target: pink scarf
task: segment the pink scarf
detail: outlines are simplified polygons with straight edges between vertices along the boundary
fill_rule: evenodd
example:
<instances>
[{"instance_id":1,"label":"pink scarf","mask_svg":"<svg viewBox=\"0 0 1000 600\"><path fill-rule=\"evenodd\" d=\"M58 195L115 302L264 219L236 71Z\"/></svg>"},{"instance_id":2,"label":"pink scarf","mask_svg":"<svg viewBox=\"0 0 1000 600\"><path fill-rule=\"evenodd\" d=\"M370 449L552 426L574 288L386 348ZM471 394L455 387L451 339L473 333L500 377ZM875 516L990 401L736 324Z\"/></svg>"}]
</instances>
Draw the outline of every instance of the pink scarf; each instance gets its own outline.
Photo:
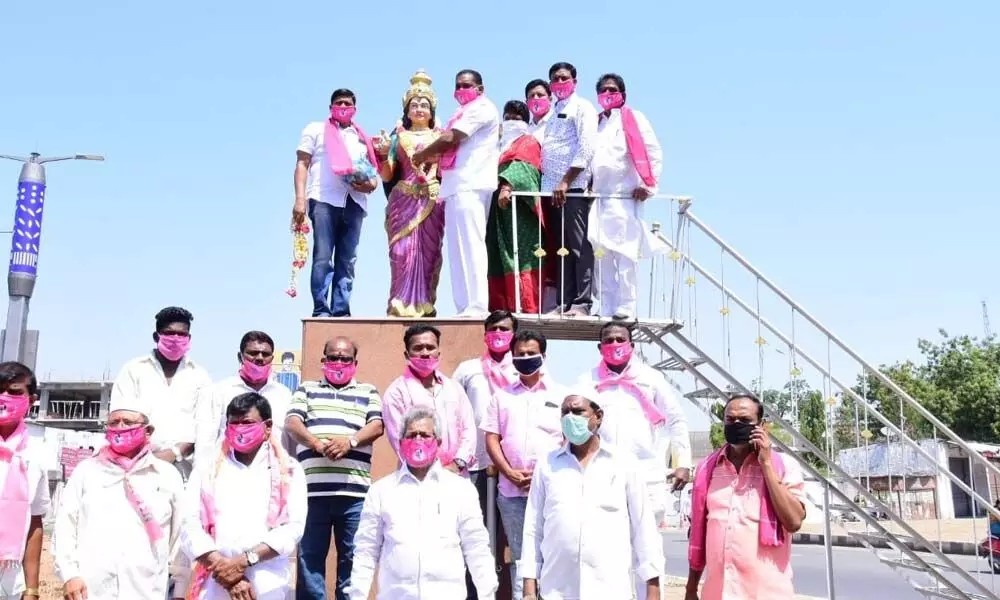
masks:
<instances>
[{"instance_id":1,"label":"pink scarf","mask_svg":"<svg viewBox=\"0 0 1000 600\"><path fill-rule=\"evenodd\" d=\"M610 369L604 361L599 364L598 369L599 380L596 385L596 390L600 392L605 389L614 386L622 386L637 399L643 412L652 425L656 426L665 423L666 419L664 415L648 395L638 384L638 369L631 360L621 374L616 373Z\"/></svg>"},{"instance_id":2,"label":"pink scarf","mask_svg":"<svg viewBox=\"0 0 1000 600\"><path fill-rule=\"evenodd\" d=\"M334 174L340 176L349 175L354 172L354 163L346 147L340 127L327 119L325 124L324 143L327 159ZM351 125L355 130L359 138L366 146L368 159L374 168L378 167L378 163L372 142L359 125L352 121Z\"/></svg>"},{"instance_id":3,"label":"pink scarf","mask_svg":"<svg viewBox=\"0 0 1000 600\"><path fill-rule=\"evenodd\" d=\"M481 358L481 364L483 373L489 384L491 394L495 393L496 390L505 388L516 380L516 375L511 373L512 367L512 361L511 356L508 352L502 361L498 363L492 357L487 350ZM507 370L503 367L511 367Z\"/></svg>"},{"instance_id":4,"label":"pink scarf","mask_svg":"<svg viewBox=\"0 0 1000 600\"><path fill-rule=\"evenodd\" d=\"M630 107L624 105L620 108L622 125L625 137L628 154L634 164L636 171L644 185L651 187L656 186L657 182L653 173L646 146L633 111Z\"/></svg>"},{"instance_id":5,"label":"pink scarf","mask_svg":"<svg viewBox=\"0 0 1000 600\"><path fill-rule=\"evenodd\" d=\"M691 526L689 546L689 565L692 570L703 571L706 564L706 544L708 511L707 504L710 484L713 473L728 445L725 445L703 461L697 468L692 493L691 516ZM759 529L759 542L761 546L778 547L784 543L785 533L776 513L769 495L765 493L761 498ZM784 477L784 467L780 454L772 452L772 460L774 468L779 478Z\"/></svg>"},{"instance_id":6,"label":"pink scarf","mask_svg":"<svg viewBox=\"0 0 1000 600\"><path fill-rule=\"evenodd\" d=\"M442 171L454 169L457 161L457 157L458 145L455 145L442 153L438 162L439 170ZM451 129L454 124L459 120L464 113L466 109L472 102L467 104L460 106L446 124L445 130Z\"/></svg>"},{"instance_id":7,"label":"pink scarf","mask_svg":"<svg viewBox=\"0 0 1000 600\"><path fill-rule=\"evenodd\" d=\"M456 410L452 412L444 413L440 410L431 393L423 385L420 379L407 366L403 375L405 389L410 398L411 405L417 405L416 399L421 397L430 398L430 406L434 408L442 422L441 424L447 431L443 432L443 438L438 457L442 465L447 465L454 461L457 456L461 443L460 435L465 425L461 411ZM441 386L441 396L442 406L457 405L458 403L454 397L453 382L443 377L439 372L435 372L434 377Z\"/></svg>"},{"instance_id":8,"label":"pink scarf","mask_svg":"<svg viewBox=\"0 0 1000 600\"><path fill-rule=\"evenodd\" d=\"M29 439L27 428L23 419L7 439L0 438L0 461L8 464L7 476L0 493L0 567L18 565L22 562L30 521L30 507L29 484L27 472L27 464L24 455Z\"/></svg>"},{"instance_id":9,"label":"pink scarf","mask_svg":"<svg viewBox=\"0 0 1000 600\"><path fill-rule=\"evenodd\" d=\"M267 527L273 529L288 522L288 498L292 468L286 453L276 439L272 436L267 445L267 456L271 482ZM200 512L200 521L204 531L214 539L217 510L214 498L216 478L222 465L231 453L229 442L224 439L214 468L206 482L202 482ZM186 599L190 600L198 600L211 573L200 564L196 562L191 583Z\"/></svg>"},{"instance_id":10,"label":"pink scarf","mask_svg":"<svg viewBox=\"0 0 1000 600\"><path fill-rule=\"evenodd\" d=\"M137 493L130 481L129 475L134 469L137 463L152 450L148 442L132 459L115 453L107 445L98 452L98 459L108 464L120 467L124 472L123 482L125 495L129 503L138 515L143 524L152 545L164 537L162 529L153 516L151 511L146 503Z\"/></svg>"}]
</instances>

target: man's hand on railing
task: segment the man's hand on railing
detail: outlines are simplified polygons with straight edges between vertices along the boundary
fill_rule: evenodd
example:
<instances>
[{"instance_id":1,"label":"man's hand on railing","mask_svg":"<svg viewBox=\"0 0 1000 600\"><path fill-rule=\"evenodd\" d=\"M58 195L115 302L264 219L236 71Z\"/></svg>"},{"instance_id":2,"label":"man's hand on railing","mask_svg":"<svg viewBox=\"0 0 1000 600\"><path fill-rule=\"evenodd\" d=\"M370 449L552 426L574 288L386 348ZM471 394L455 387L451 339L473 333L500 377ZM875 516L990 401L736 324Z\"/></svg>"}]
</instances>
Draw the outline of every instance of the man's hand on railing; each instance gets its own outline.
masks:
<instances>
[{"instance_id":1,"label":"man's hand on railing","mask_svg":"<svg viewBox=\"0 0 1000 600\"><path fill-rule=\"evenodd\" d=\"M499 189L498 198L498 204L500 208L505 209L510 206L511 200L512 188L508 185L501 185Z\"/></svg>"},{"instance_id":2,"label":"man's hand on railing","mask_svg":"<svg viewBox=\"0 0 1000 600\"><path fill-rule=\"evenodd\" d=\"M553 189L552 198L553 205L558 208L563 207L566 203L566 194L569 188L569 183L563 180Z\"/></svg>"},{"instance_id":3,"label":"man's hand on railing","mask_svg":"<svg viewBox=\"0 0 1000 600\"><path fill-rule=\"evenodd\" d=\"M652 193L647 189L639 187L632 191L632 198L638 201L644 201L652 196Z\"/></svg>"}]
</instances>

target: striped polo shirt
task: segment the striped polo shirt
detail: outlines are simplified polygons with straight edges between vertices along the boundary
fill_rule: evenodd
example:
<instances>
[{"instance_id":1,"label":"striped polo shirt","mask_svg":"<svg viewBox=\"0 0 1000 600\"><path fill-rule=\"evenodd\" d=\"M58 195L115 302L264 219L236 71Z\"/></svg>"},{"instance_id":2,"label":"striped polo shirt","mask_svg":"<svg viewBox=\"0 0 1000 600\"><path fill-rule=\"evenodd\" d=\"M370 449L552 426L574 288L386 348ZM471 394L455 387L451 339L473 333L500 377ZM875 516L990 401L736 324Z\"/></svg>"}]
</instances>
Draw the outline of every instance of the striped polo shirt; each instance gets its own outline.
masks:
<instances>
[{"instance_id":1,"label":"striped polo shirt","mask_svg":"<svg viewBox=\"0 0 1000 600\"><path fill-rule=\"evenodd\" d=\"M339 389L324 381L304 381L294 394L287 414L302 419L310 433L317 438L326 439L338 436L352 437L369 422L382 419L380 396L375 386L354 381ZM304 470L307 483L308 496L347 496L364 498L371 484L372 445L352 449L341 459L333 461L298 443L296 447L296 455Z\"/></svg>"}]
</instances>

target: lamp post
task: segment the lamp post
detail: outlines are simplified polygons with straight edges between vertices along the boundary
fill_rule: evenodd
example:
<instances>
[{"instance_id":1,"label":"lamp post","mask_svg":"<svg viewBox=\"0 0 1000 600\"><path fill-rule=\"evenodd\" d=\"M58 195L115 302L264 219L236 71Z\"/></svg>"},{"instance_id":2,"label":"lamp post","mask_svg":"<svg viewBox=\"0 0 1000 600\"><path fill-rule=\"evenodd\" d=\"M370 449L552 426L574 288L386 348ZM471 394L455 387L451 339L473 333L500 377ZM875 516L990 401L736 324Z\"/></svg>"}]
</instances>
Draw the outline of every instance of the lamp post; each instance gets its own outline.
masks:
<instances>
[{"instance_id":1,"label":"lamp post","mask_svg":"<svg viewBox=\"0 0 1000 600\"><path fill-rule=\"evenodd\" d=\"M32 153L28 156L0 155L1 158L23 162L19 177L12 237L8 276L9 304L1 355L3 361L21 361L27 323L29 304L37 276L37 268L46 185L44 163L71 160L85 160L104 161L104 156L83 154L53 157L41 157L39 153Z\"/></svg>"}]
</instances>

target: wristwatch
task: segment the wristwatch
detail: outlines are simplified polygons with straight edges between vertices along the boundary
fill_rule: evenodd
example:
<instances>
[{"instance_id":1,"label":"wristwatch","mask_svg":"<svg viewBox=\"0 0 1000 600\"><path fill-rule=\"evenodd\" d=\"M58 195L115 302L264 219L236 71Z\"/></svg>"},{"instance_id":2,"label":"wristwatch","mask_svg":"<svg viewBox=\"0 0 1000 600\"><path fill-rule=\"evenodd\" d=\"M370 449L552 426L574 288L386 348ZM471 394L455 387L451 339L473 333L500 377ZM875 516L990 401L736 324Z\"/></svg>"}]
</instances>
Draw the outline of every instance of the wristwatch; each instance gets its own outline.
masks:
<instances>
[{"instance_id":1,"label":"wristwatch","mask_svg":"<svg viewBox=\"0 0 1000 600\"><path fill-rule=\"evenodd\" d=\"M453 460L454 464L459 467L459 469L464 471L467 467L467 463L463 460L457 458Z\"/></svg>"},{"instance_id":2,"label":"wristwatch","mask_svg":"<svg viewBox=\"0 0 1000 600\"><path fill-rule=\"evenodd\" d=\"M247 550L245 554L249 568L255 566L260 560L259 556L256 552L252 550Z\"/></svg>"},{"instance_id":3,"label":"wristwatch","mask_svg":"<svg viewBox=\"0 0 1000 600\"><path fill-rule=\"evenodd\" d=\"M359 446L359 442L356 437L352 436L349 440L350 447L353 449L358 447Z\"/></svg>"}]
</instances>

